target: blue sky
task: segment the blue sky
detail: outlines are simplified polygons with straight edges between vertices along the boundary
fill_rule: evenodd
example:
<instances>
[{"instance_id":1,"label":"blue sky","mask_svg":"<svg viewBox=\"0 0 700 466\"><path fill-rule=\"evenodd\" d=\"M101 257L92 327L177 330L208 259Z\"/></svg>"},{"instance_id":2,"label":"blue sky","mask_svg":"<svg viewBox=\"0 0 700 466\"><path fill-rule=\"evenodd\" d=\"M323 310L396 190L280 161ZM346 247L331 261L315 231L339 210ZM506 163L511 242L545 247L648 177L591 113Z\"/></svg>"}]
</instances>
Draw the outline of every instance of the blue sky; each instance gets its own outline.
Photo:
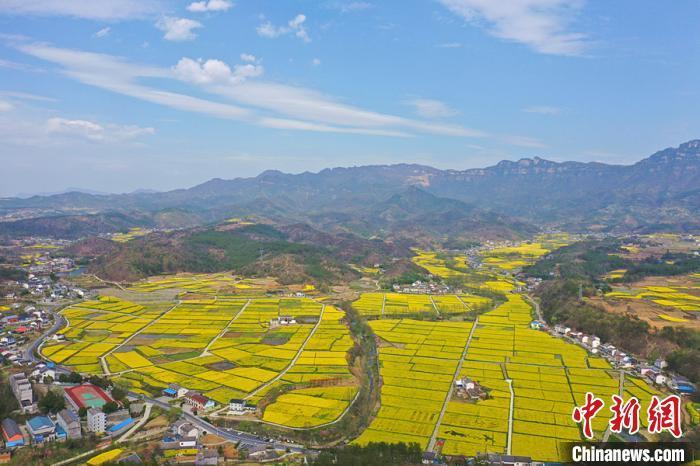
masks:
<instances>
[{"instance_id":1,"label":"blue sky","mask_svg":"<svg viewBox=\"0 0 700 466\"><path fill-rule=\"evenodd\" d=\"M457 169L487 166L504 159L538 156L551 159L631 163L659 149L700 137L700 32L695 23L700 14L700 2L529 0L316 1L0 0L0 195L58 191L72 187L108 192L125 192L141 188L162 190L191 186L214 177L253 176L266 169L298 172L329 167L407 162Z\"/></svg>"}]
</instances>

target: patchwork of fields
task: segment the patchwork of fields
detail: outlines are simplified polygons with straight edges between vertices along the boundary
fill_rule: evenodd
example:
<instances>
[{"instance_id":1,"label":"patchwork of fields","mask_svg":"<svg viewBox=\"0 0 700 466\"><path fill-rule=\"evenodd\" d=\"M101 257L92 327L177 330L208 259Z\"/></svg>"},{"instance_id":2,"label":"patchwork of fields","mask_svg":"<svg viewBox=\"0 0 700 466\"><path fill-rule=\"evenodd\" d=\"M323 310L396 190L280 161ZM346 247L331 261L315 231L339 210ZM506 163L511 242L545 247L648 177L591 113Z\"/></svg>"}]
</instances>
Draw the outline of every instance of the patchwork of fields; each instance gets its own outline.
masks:
<instances>
[{"instance_id":1,"label":"patchwork of fields","mask_svg":"<svg viewBox=\"0 0 700 466\"><path fill-rule=\"evenodd\" d=\"M489 399L473 402L450 397L443 418L437 427L437 442L443 454L468 456L485 451L507 453L510 420L512 416L511 453L554 462L563 458L560 442L581 439L579 429L570 418L574 405L582 403L586 392L591 391L604 398L620 392L618 376L603 359L588 356L586 350L530 328L531 308L519 295L508 295L506 303L480 316L458 377L475 380L488 390ZM403 442L414 441L427 448L445 399L451 396L453 378L471 329L470 323L387 320L372 321L371 326L382 341L379 349L380 371L384 384L381 390L381 408L370 426L356 441L362 445L372 441ZM629 379L624 388L625 392L648 400L652 392L643 382ZM601 437L607 426L609 413L601 412L595 420L594 428ZM510 415L511 389L512 384L514 410Z\"/></svg>"},{"instance_id":2,"label":"patchwork of fields","mask_svg":"<svg viewBox=\"0 0 700 466\"><path fill-rule=\"evenodd\" d=\"M454 295L437 295L390 293L364 293L352 306L362 315L368 317L393 317L405 315L425 314L433 316L464 313L471 312L489 307L493 303L490 299L480 296L470 294Z\"/></svg>"},{"instance_id":3,"label":"patchwork of fields","mask_svg":"<svg viewBox=\"0 0 700 466\"><path fill-rule=\"evenodd\" d=\"M605 294L605 299L615 303L620 301L632 304L636 302L647 304L651 312L650 318L659 321L659 325L665 325L669 322L673 323L700 326L698 319L700 315L700 273L679 277L658 277L647 280L639 284L628 287L614 287L613 291ZM650 281L659 283L649 284L644 283Z\"/></svg>"},{"instance_id":4,"label":"patchwork of fields","mask_svg":"<svg viewBox=\"0 0 700 466\"><path fill-rule=\"evenodd\" d=\"M137 283L130 287L130 290L140 292L149 292L172 289L190 292L196 292L213 294L225 292L234 293L244 293L268 291L272 287L277 285L272 279L243 279L227 273L202 274L188 273L183 273L177 275L161 277L154 277L142 282Z\"/></svg>"},{"instance_id":5,"label":"patchwork of fields","mask_svg":"<svg viewBox=\"0 0 700 466\"><path fill-rule=\"evenodd\" d=\"M70 325L62 332L68 341L48 343L42 347L43 356L84 373L110 374L136 391L152 392L174 383L198 391L224 405L232 398L250 398L257 402L268 387L292 383L296 389L268 407L265 416L273 422L294 427L326 423L342 412L356 393L356 382L349 370L345 354L353 344L347 327L341 323L342 312L306 298L220 298L186 300L164 308L152 308L109 297L103 297L96 301L87 301L62 311ZM272 324L281 316L293 316L297 323L287 325ZM306 409L313 401L320 408L315 411Z\"/></svg>"},{"instance_id":6,"label":"patchwork of fields","mask_svg":"<svg viewBox=\"0 0 700 466\"><path fill-rule=\"evenodd\" d=\"M381 391L381 407L375 419L355 442L362 445L371 442L416 442L426 449L443 405L451 390L452 382L473 324L465 322L430 322L405 319L401 320L377 320L371 322L372 329L383 342L379 349L380 373L383 380Z\"/></svg>"}]
</instances>

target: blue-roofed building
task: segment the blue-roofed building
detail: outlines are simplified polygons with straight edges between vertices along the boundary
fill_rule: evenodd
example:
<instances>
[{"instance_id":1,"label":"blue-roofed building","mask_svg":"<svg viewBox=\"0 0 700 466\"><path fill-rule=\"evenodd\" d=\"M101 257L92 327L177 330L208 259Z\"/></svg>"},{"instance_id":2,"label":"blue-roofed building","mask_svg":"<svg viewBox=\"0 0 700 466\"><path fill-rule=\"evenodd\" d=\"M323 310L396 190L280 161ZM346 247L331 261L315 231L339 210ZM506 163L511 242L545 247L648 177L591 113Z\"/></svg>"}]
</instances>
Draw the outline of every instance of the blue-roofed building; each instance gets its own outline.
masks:
<instances>
[{"instance_id":1,"label":"blue-roofed building","mask_svg":"<svg viewBox=\"0 0 700 466\"><path fill-rule=\"evenodd\" d=\"M122 431L129 427L134 423L134 419L132 418L128 418L116 424L108 429L107 428L107 433L110 435L114 435L118 434Z\"/></svg>"},{"instance_id":2,"label":"blue-roofed building","mask_svg":"<svg viewBox=\"0 0 700 466\"><path fill-rule=\"evenodd\" d=\"M173 398L177 397L177 390L175 390L175 389L170 387L163 390L163 394L166 396L173 397Z\"/></svg>"},{"instance_id":3,"label":"blue-roofed building","mask_svg":"<svg viewBox=\"0 0 700 466\"><path fill-rule=\"evenodd\" d=\"M32 438L32 443L42 443L46 441L53 441L56 437L56 426L52 420L47 416L35 416L27 421L26 424L28 430Z\"/></svg>"},{"instance_id":4,"label":"blue-roofed building","mask_svg":"<svg viewBox=\"0 0 700 466\"><path fill-rule=\"evenodd\" d=\"M68 438L68 434L66 432L61 426L57 424L56 427L55 435L55 439L59 441L63 441L67 439Z\"/></svg>"}]
</instances>

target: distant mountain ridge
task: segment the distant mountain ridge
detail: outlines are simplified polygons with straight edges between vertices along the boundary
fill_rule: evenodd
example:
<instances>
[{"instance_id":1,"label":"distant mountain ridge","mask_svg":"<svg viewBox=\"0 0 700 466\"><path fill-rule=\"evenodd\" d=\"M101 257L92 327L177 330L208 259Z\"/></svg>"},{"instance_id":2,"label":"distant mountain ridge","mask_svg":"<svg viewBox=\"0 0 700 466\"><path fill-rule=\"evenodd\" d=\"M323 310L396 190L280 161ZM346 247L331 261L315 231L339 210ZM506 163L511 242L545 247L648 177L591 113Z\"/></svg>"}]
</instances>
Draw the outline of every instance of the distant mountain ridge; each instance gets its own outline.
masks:
<instances>
[{"instance_id":1,"label":"distant mountain ridge","mask_svg":"<svg viewBox=\"0 0 700 466\"><path fill-rule=\"evenodd\" d=\"M557 226L569 229L613 231L700 230L700 140L693 140L674 148L664 149L632 165L612 165L596 162L554 162L537 157L503 162L483 169L445 170L414 164L383 165L325 169L317 173L287 174L270 169L253 178L214 179L190 188L157 193L136 193L104 196L79 193L60 194L55 196L0 200L0 213L23 211L35 216L116 213L151 215L169 209L179 211L178 220L195 224L220 221L228 216L250 215L281 223L306 222L324 229L346 229L366 235L388 235L409 227L423 234L452 235L457 229L494 230L503 237L532 229L532 224ZM0 233L8 227L0 222Z\"/></svg>"}]
</instances>

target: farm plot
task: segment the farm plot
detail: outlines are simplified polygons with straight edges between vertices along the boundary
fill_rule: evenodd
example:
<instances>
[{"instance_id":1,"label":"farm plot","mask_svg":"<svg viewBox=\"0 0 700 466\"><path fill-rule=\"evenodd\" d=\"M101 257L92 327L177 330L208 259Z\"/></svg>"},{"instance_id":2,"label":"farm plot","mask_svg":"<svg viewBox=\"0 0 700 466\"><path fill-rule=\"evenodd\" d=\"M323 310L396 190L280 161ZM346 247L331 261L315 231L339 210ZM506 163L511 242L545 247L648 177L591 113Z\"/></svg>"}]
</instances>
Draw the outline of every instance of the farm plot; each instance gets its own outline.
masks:
<instances>
[{"instance_id":1,"label":"farm plot","mask_svg":"<svg viewBox=\"0 0 700 466\"><path fill-rule=\"evenodd\" d=\"M455 314L466 313L490 307L493 302L488 298L472 294L452 295L434 295L399 293L363 293L358 300L353 303L353 307L362 315L368 317L376 317L385 316L389 318L425 314L433 315L442 314Z\"/></svg>"},{"instance_id":2,"label":"farm plot","mask_svg":"<svg viewBox=\"0 0 700 466\"><path fill-rule=\"evenodd\" d=\"M224 293L246 293L266 291L271 288L276 287L276 283L272 280L258 279L242 279L227 273L197 274L190 273L182 273L182 274L160 277L154 277L142 282L136 283L128 289L133 291L144 292L149 292L172 289L176 289L191 292L211 294Z\"/></svg>"},{"instance_id":3,"label":"farm plot","mask_svg":"<svg viewBox=\"0 0 700 466\"><path fill-rule=\"evenodd\" d=\"M162 313L166 309L152 306L146 307L111 297L103 297L98 300L84 302L66 309L62 313L68 322L68 326L60 332L67 340L63 342L48 342L40 348L43 355L55 362L73 367L75 371L90 373L100 373L99 358L127 340L135 332L139 331Z\"/></svg>"},{"instance_id":4,"label":"farm plot","mask_svg":"<svg viewBox=\"0 0 700 466\"><path fill-rule=\"evenodd\" d=\"M312 427L334 421L343 413L355 396L358 389L356 380L348 368L347 353L353 344L348 328L341 321L344 313L330 306L326 306L320 325L305 347L296 363L275 383L255 395L251 400L256 402L264 398L267 393L276 388L283 388L283 394L273 400L265 407L263 420L291 427Z\"/></svg>"},{"instance_id":5,"label":"farm plot","mask_svg":"<svg viewBox=\"0 0 700 466\"><path fill-rule=\"evenodd\" d=\"M369 427L354 441L359 444L366 444L370 442L416 442L426 449L446 396L451 389L452 381L471 329L471 323L459 322L430 322L405 319L372 321L371 327L382 340L379 351L380 371L383 382L381 390L381 409Z\"/></svg>"},{"instance_id":6,"label":"farm plot","mask_svg":"<svg viewBox=\"0 0 700 466\"><path fill-rule=\"evenodd\" d=\"M700 274L677 277L653 277L628 287L614 287L613 291L606 294L604 299L613 306L618 303L625 308L630 307L642 318L659 327L665 326L669 323L678 324L694 327L700 327Z\"/></svg>"},{"instance_id":7,"label":"farm plot","mask_svg":"<svg viewBox=\"0 0 700 466\"><path fill-rule=\"evenodd\" d=\"M528 241L512 246L506 246L483 250L481 253L482 261L487 268L497 271L504 271L509 272L534 263L541 257L553 250L569 244L569 237L565 234L552 234L550 235L540 235L533 241Z\"/></svg>"}]
</instances>

